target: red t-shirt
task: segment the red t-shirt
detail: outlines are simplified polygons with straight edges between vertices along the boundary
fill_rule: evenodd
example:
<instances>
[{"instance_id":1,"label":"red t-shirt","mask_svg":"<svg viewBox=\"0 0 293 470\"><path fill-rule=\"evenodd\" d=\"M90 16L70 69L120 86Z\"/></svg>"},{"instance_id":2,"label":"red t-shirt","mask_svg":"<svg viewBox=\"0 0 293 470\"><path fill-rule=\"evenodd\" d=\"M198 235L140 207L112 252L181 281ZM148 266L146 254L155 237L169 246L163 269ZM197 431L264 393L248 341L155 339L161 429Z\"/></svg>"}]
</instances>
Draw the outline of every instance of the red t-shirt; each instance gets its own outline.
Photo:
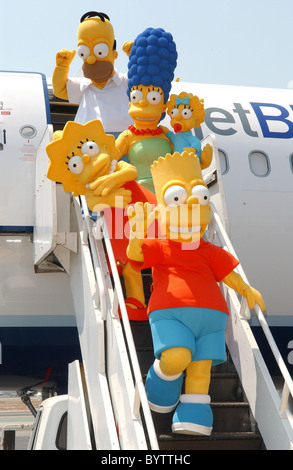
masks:
<instances>
[{"instance_id":1,"label":"red t-shirt","mask_svg":"<svg viewBox=\"0 0 293 470\"><path fill-rule=\"evenodd\" d=\"M156 239L145 239L142 246L144 258L144 263L130 261L134 268L140 270L152 267L153 283L153 288L148 307L148 313L157 309L187 306L214 309L229 313L225 300L218 285L239 263L230 253L221 248L201 239L197 249L189 250L181 249L181 243L166 239L162 240Z\"/></svg>"}]
</instances>

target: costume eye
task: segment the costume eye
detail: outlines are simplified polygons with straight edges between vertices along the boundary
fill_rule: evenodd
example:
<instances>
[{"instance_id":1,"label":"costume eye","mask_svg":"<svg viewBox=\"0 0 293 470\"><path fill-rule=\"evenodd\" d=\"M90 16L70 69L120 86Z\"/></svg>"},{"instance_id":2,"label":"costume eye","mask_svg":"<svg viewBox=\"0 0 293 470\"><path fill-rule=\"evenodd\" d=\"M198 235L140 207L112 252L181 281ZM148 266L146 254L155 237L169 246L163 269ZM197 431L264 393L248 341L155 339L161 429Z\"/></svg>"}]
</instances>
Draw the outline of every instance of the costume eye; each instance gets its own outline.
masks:
<instances>
[{"instance_id":1,"label":"costume eye","mask_svg":"<svg viewBox=\"0 0 293 470\"><path fill-rule=\"evenodd\" d=\"M136 90L132 90L130 94L130 98L132 103L139 103L139 101L143 99L143 94L141 90L135 89Z\"/></svg>"},{"instance_id":2,"label":"costume eye","mask_svg":"<svg viewBox=\"0 0 293 470\"><path fill-rule=\"evenodd\" d=\"M203 206L208 205L210 200L210 194L209 189L202 185L197 185L193 187L191 193L192 195L198 198L198 203Z\"/></svg>"},{"instance_id":3,"label":"costume eye","mask_svg":"<svg viewBox=\"0 0 293 470\"><path fill-rule=\"evenodd\" d=\"M185 108L187 109L183 109L181 113L181 114L184 119L188 119L192 117L192 113L191 109Z\"/></svg>"},{"instance_id":4,"label":"costume eye","mask_svg":"<svg viewBox=\"0 0 293 470\"><path fill-rule=\"evenodd\" d=\"M146 97L148 102L155 105L160 103L162 98L161 94L157 91L151 91L149 92L148 92Z\"/></svg>"},{"instance_id":5,"label":"costume eye","mask_svg":"<svg viewBox=\"0 0 293 470\"><path fill-rule=\"evenodd\" d=\"M81 150L82 154L85 154L90 156L91 157L95 156L96 155L100 152L99 146L93 141L87 141L82 145Z\"/></svg>"},{"instance_id":6,"label":"costume eye","mask_svg":"<svg viewBox=\"0 0 293 470\"><path fill-rule=\"evenodd\" d=\"M79 45L77 49L77 52L79 56L80 57L84 60L86 60L90 55L90 50L88 46L84 45Z\"/></svg>"},{"instance_id":7,"label":"costume eye","mask_svg":"<svg viewBox=\"0 0 293 470\"><path fill-rule=\"evenodd\" d=\"M170 114L171 118L175 118L176 116L177 114L178 116L179 110L178 108L174 108L172 109Z\"/></svg>"},{"instance_id":8,"label":"costume eye","mask_svg":"<svg viewBox=\"0 0 293 470\"><path fill-rule=\"evenodd\" d=\"M171 205L176 205L178 206L185 203L187 199L187 192L183 187L178 185L174 185L174 186L169 187L166 191L164 195L164 200L166 204L166 205L170 206Z\"/></svg>"},{"instance_id":9,"label":"costume eye","mask_svg":"<svg viewBox=\"0 0 293 470\"><path fill-rule=\"evenodd\" d=\"M100 59L103 58L104 58L108 55L109 51L109 48L107 44L103 43L99 43L95 45L93 49L95 56Z\"/></svg>"},{"instance_id":10,"label":"costume eye","mask_svg":"<svg viewBox=\"0 0 293 470\"><path fill-rule=\"evenodd\" d=\"M79 156L75 156L71 157L68 163L68 168L71 172L75 174L81 174L84 168L84 163L82 162L82 158Z\"/></svg>"}]
</instances>

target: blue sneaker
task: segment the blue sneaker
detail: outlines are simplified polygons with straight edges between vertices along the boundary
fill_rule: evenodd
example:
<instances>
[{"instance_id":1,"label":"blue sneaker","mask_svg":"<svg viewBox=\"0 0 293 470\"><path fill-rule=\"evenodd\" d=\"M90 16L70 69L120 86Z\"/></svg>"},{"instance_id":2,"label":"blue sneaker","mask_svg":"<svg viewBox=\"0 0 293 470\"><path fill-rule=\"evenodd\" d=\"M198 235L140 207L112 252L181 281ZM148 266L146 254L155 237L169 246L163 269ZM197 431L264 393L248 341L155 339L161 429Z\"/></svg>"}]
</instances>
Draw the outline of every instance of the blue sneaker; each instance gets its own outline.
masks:
<instances>
[{"instance_id":1,"label":"blue sneaker","mask_svg":"<svg viewBox=\"0 0 293 470\"><path fill-rule=\"evenodd\" d=\"M194 435L210 435L212 431L213 421L213 416L211 408L209 404L211 398L207 395L181 395L179 404L174 414L172 423L172 432L176 433ZM196 400L200 401L200 403L194 401Z\"/></svg>"},{"instance_id":2,"label":"blue sneaker","mask_svg":"<svg viewBox=\"0 0 293 470\"><path fill-rule=\"evenodd\" d=\"M178 377L172 380L165 380L157 375L157 374L153 365L149 370L147 375L145 387L146 393L149 403L150 409L159 413L167 413L173 411L176 407L179 401L182 386L183 378L183 373Z\"/></svg>"}]
</instances>

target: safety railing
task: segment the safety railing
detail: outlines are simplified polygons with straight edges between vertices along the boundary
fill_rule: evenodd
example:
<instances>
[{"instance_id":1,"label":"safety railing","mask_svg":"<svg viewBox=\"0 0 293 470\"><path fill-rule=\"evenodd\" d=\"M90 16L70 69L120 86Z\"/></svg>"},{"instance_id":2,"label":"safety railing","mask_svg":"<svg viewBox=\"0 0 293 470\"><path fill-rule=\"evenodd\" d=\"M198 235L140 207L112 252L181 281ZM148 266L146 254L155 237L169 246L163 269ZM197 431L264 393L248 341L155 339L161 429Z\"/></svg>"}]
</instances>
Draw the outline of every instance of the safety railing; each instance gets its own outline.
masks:
<instances>
[{"instance_id":1,"label":"safety railing","mask_svg":"<svg viewBox=\"0 0 293 470\"><path fill-rule=\"evenodd\" d=\"M133 430L138 429L138 434L137 441L141 441L139 435L141 432L141 426L140 411L142 410L144 417L145 427L150 448L154 450L159 450L158 443L151 413L146 395L135 346L131 328L125 304L124 297L116 262L105 222L101 212L95 224L90 217L85 197L81 197L81 201L83 214L87 228L87 232L91 249L93 265L96 275L96 289L97 291L96 300L100 306L102 317L108 325L109 330L117 334L117 319L119 326L122 319L124 335L127 346L127 358L126 356L123 343L116 341L116 346L112 348L111 353L115 354L116 348L118 348L119 360L128 362L128 364L120 365L122 369L127 371L127 366L131 367L134 391L125 399L130 400L133 399L133 403L120 403L126 409L130 408L132 411L132 416L125 417L125 424L129 418L134 422ZM97 252L98 248L96 243L99 239L103 239L105 249L110 267L113 280L114 288L109 287L109 272L106 265L101 258L105 253ZM118 399L123 400L127 394L120 391L114 385L112 393L117 393ZM120 436L124 431L123 426L118 425ZM115 404L117 397L111 396L115 409ZM121 314L121 320L119 320L118 311L118 307ZM112 377L108 376L109 383L111 383ZM113 375L117 375L115 370ZM123 443L123 435L121 439Z\"/></svg>"},{"instance_id":2,"label":"safety railing","mask_svg":"<svg viewBox=\"0 0 293 470\"><path fill-rule=\"evenodd\" d=\"M254 310L272 353L279 367L282 376L284 380L284 384L279 409L279 413L281 418L287 417L286 412L288 408L288 405L290 394L293 399L293 382L289 372L278 348L273 337L263 313L257 304L254 309ZM209 241L212 241L215 236L218 237L220 245L234 256L237 258L236 253L214 205L211 202L212 212L212 218L209 230ZM250 311L248 308L246 299L242 296L241 304L241 308L239 313L241 317L247 320L250 319ZM236 269L246 283L250 284L241 265L240 262Z\"/></svg>"},{"instance_id":3,"label":"safety railing","mask_svg":"<svg viewBox=\"0 0 293 470\"><path fill-rule=\"evenodd\" d=\"M140 420L140 409L144 415L146 431L148 436L151 449L159 449L156 434L144 387L131 329L124 300L124 297L115 259L105 223L102 216L99 220L99 224L95 226L89 216L86 202L83 200L83 208L85 217L91 246L94 267L97 277L97 299L100 301L103 318L108 322L117 321L118 315L118 307L120 310L124 333L126 339L128 359L133 375L133 381L134 393L131 398L133 400L131 405L133 421ZM288 405L290 394L293 399L293 382L263 314L260 308L257 305L254 310L260 324L277 363L284 381L284 385L279 408L279 415L281 419L287 417ZM216 237L219 244L237 257L235 251L218 213L212 202L212 214L211 221L208 232L208 240L215 242ZM99 236L103 238L104 244L111 269L111 273L113 278L114 288L110 296L107 293L110 287L105 285L105 278L107 274L105 273L95 249L94 239ZM239 315L242 319L249 320L250 314L246 300L242 298ZM240 263L237 268L237 270L247 284L250 284ZM109 299L112 304L109 306Z\"/></svg>"}]
</instances>

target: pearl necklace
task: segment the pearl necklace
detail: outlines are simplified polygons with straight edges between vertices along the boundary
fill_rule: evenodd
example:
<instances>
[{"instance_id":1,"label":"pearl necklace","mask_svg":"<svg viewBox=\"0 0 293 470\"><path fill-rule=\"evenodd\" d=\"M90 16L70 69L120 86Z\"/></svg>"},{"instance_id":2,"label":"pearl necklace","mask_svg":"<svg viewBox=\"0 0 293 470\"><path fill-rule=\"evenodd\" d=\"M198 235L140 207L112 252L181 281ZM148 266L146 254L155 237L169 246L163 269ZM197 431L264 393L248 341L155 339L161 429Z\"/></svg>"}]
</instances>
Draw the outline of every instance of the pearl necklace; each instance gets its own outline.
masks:
<instances>
[{"instance_id":1,"label":"pearl necklace","mask_svg":"<svg viewBox=\"0 0 293 470\"><path fill-rule=\"evenodd\" d=\"M136 135L152 135L152 136L161 134L164 131L159 127L158 127L154 130L150 130L149 128L140 130L135 128L135 126L131 125L128 128L130 131Z\"/></svg>"}]
</instances>

